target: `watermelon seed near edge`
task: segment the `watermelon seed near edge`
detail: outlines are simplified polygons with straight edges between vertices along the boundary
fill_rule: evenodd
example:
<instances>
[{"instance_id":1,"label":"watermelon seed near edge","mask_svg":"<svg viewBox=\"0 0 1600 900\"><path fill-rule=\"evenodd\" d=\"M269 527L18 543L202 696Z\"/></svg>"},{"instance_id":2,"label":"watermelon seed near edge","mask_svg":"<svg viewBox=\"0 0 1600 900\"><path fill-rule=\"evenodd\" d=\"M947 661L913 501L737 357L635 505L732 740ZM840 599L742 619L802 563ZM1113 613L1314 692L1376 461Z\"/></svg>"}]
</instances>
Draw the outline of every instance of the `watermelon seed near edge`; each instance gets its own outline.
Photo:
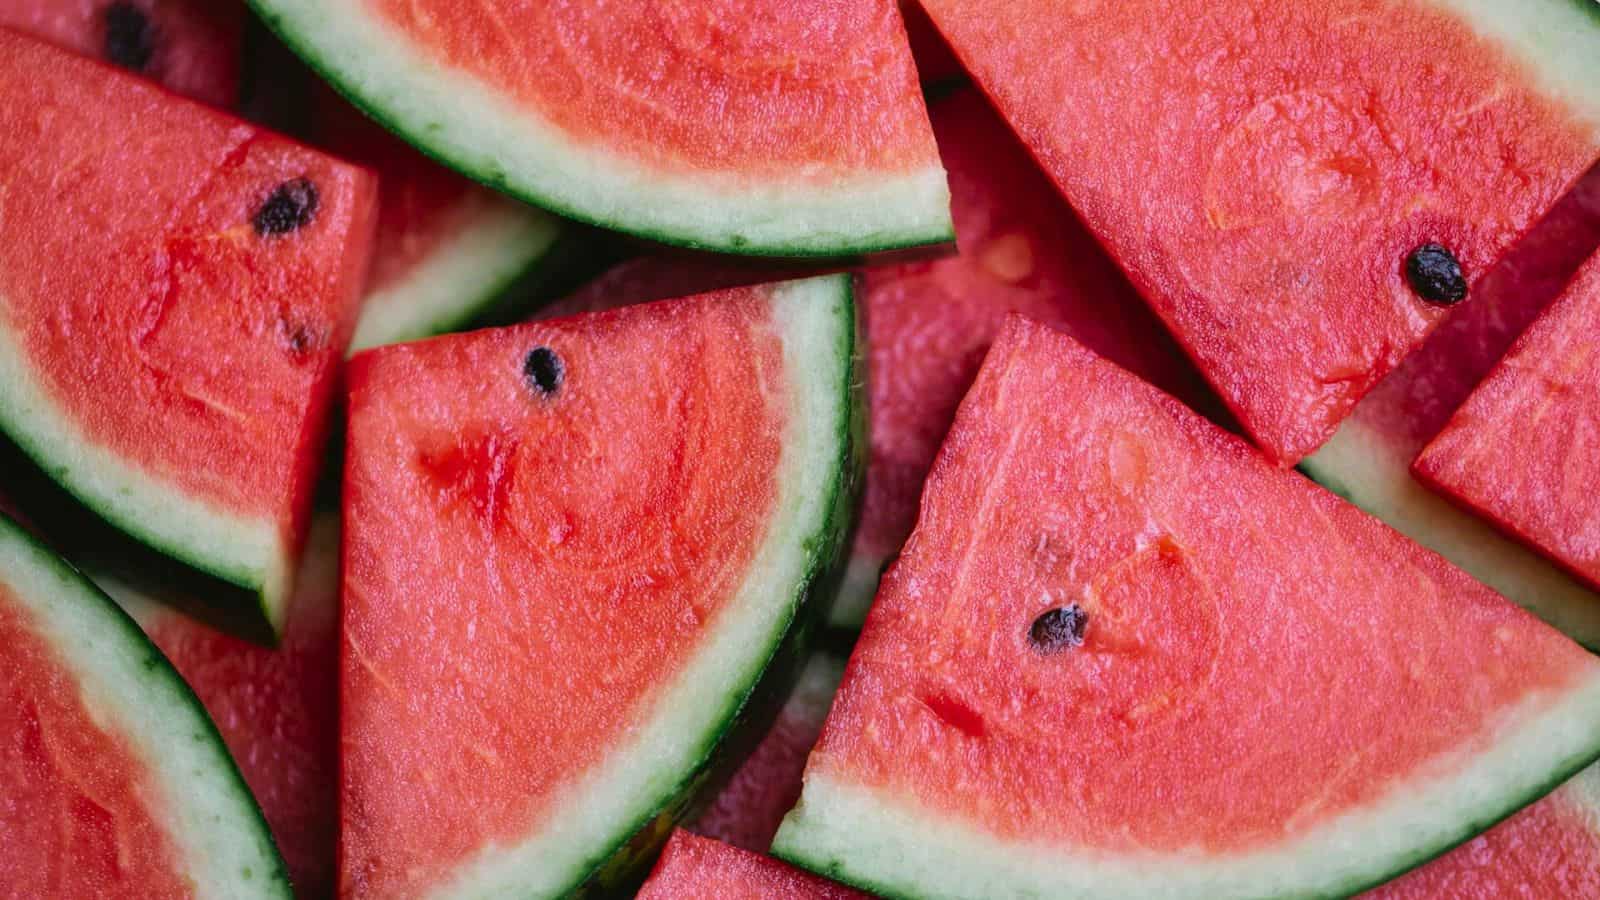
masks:
<instances>
[{"instance_id":1,"label":"watermelon seed near edge","mask_svg":"<svg viewBox=\"0 0 1600 900\"><path fill-rule=\"evenodd\" d=\"M1044 654L1051 654L1083 645L1088 616L1076 603L1069 606L1048 610L1035 619L1029 630L1029 637L1036 650Z\"/></svg>"},{"instance_id":2,"label":"watermelon seed near edge","mask_svg":"<svg viewBox=\"0 0 1600 900\"><path fill-rule=\"evenodd\" d=\"M105 31L104 52L107 59L116 65L135 71L144 71L154 54L155 32L145 12L131 2L114 2L104 10Z\"/></svg>"},{"instance_id":3,"label":"watermelon seed near edge","mask_svg":"<svg viewBox=\"0 0 1600 900\"><path fill-rule=\"evenodd\" d=\"M1443 305L1454 305L1467 297L1468 286L1458 261L1450 250L1439 244L1430 242L1421 245L1411 251L1407 258L1405 268L1407 280L1413 291L1427 302Z\"/></svg>"},{"instance_id":4,"label":"watermelon seed near edge","mask_svg":"<svg viewBox=\"0 0 1600 900\"><path fill-rule=\"evenodd\" d=\"M253 225L258 234L264 237L283 235L308 225L314 218L319 205L319 193L314 183L305 178L295 178L280 184L269 196L253 217Z\"/></svg>"},{"instance_id":5,"label":"watermelon seed near edge","mask_svg":"<svg viewBox=\"0 0 1600 900\"><path fill-rule=\"evenodd\" d=\"M524 360L523 371L525 376L541 394L548 395L555 393L560 387L564 374L564 365L558 355L549 347L541 346L529 352Z\"/></svg>"}]
</instances>

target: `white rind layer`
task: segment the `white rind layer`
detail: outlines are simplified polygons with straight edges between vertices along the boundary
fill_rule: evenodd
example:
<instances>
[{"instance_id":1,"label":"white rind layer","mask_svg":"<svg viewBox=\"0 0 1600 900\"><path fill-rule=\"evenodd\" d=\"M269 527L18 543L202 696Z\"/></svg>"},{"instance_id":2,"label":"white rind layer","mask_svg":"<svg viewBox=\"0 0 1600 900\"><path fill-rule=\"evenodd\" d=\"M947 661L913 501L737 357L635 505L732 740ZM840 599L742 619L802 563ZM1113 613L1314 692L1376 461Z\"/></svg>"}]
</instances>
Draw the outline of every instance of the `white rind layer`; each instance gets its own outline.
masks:
<instances>
[{"instance_id":1,"label":"white rind layer","mask_svg":"<svg viewBox=\"0 0 1600 900\"><path fill-rule=\"evenodd\" d=\"M1588 648L1600 651L1600 594L1596 594L1539 555L1501 534L1490 524L1462 510L1418 482L1410 473L1408 457L1388 451L1387 440L1357 418L1348 419L1323 447L1300 464L1300 468L1318 482L1447 560Z\"/></svg>"},{"instance_id":2,"label":"white rind layer","mask_svg":"<svg viewBox=\"0 0 1600 900\"><path fill-rule=\"evenodd\" d=\"M776 481L779 492L765 540L755 554L739 590L673 683L664 686L652 709L630 734L630 741L615 748L552 803L541 829L516 844L486 847L428 894L438 899L566 896L669 800L689 775L706 762L718 738L767 666L792 623L835 507L830 486L841 478L851 417L849 402L854 319L848 277L838 276L789 283L775 289L774 318L784 343L784 365L791 404Z\"/></svg>"},{"instance_id":3,"label":"white rind layer","mask_svg":"<svg viewBox=\"0 0 1600 900\"><path fill-rule=\"evenodd\" d=\"M391 24L353 0L251 0L263 20L316 69L363 108L418 147L471 177L567 217L669 243L742 254L799 257L844 256L954 241L947 184L941 165L902 174L865 176L856 181L821 182L800 172L790 181L754 182L735 173L657 171L597 145L578 142L536 113L464 72L439 64Z\"/></svg>"},{"instance_id":4,"label":"white rind layer","mask_svg":"<svg viewBox=\"0 0 1600 900\"><path fill-rule=\"evenodd\" d=\"M291 898L285 872L263 820L216 731L189 688L129 618L78 573L24 536L14 524L0 519L0 578L27 610L30 623L75 676L81 700L96 724L107 732L122 736L144 766L158 795L150 808L177 850L198 898Z\"/></svg>"},{"instance_id":5,"label":"white rind layer","mask_svg":"<svg viewBox=\"0 0 1600 900\"><path fill-rule=\"evenodd\" d=\"M1498 42L1524 63L1543 91L1563 103L1588 124L1593 134L1600 140L1600 77L1596 71L1596 60L1600 60L1600 4L1592 0L1430 0L1428 1L1459 16L1481 35Z\"/></svg>"},{"instance_id":6,"label":"white rind layer","mask_svg":"<svg viewBox=\"0 0 1600 900\"><path fill-rule=\"evenodd\" d=\"M506 198L474 189L464 199L466 222L437 246L401 280L366 296L348 354L372 347L424 338L459 327L483 312L549 254L563 231L556 218Z\"/></svg>"},{"instance_id":7,"label":"white rind layer","mask_svg":"<svg viewBox=\"0 0 1600 900\"><path fill-rule=\"evenodd\" d=\"M1535 695L1502 716L1493 743L1419 766L1415 780L1395 787L1379 802L1332 818L1274 845L1229 855L1212 852L1114 854L1092 848L1003 840L967 823L874 789L844 783L817 771L809 771L800 804L786 817L772 852L794 863L885 896L946 900L961 898L1143 898L1147 900L1344 897L1393 877L1436 856L1540 796L1590 762L1600 750L1600 678L1592 678L1559 696Z\"/></svg>"},{"instance_id":8,"label":"white rind layer","mask_svg":"<svg viewBox=\"0 0 1600 900\"><path fill-rule=\"evenodd\" d=\"M270 518L243 516L194 496L136 466L88 436L80 424L67 417L38 380L11 328L0 322L0 428L58 484L107 521L156 550L259 595L263 615L276 633L282 629L292 577L292 553L279 529Z\"/></svg>"}]
</instances>

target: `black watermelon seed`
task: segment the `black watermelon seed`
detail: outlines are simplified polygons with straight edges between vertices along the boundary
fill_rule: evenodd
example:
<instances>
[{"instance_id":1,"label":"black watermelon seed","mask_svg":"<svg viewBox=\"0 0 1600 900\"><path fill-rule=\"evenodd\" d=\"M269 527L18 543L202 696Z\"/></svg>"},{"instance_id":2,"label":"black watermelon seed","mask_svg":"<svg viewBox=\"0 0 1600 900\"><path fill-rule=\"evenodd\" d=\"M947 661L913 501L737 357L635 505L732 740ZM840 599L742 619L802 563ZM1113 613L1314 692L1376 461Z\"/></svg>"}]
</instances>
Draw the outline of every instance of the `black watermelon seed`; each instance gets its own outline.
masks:
<instances>
[{"instance_id":1,"label":"black watermelon seed","mask_svg":"<svg viewBox=\"0 0 1600 900\"><path fill-rule=\"evenodd\" d=\"M545 395L553 394L560 388L564 375L564 364L554 350L541 346L528 353L524 361L523 370L525 376L538 391Z\"/></svg>"},{"instance_id":2,"label":"black watermelon seed","mask_svg":"<svg viewBox=\"0 0 1600 900\"><path fill-rule=\"evenodd\" d=\"M1029 630L1029 637L1036 650L1047 655L1083 645L1088 616L1077 604L1069 606L1048 610L1035 619Z\"/></svg>"},{"instance_id":3,"label":"black watermelon seed","mask_svg":"<svg viewBox=\"0 0 1600 900\"><path fill-rule=\"evenodd\" d=\"M1468 292L1468 286L1459 262L1450 250L1438 243L1426 243L1414 249L1406 259L1405 271L1408 283L1413 291L1425 301L1441 305L1453 305L1465 299Z\"/></svg>"},{"instance_id":4,"label":"black watermelon seed","mask_svg":"<svg viewBox=\"0 0 1600 900\"><path fill-rule=\"evenodd\" d=\"M104 54L107 59L116 65L135 71L144 71L154 56L156 32L146 13L132 2L114 2L104 10L105 30Z\"/></svg>"},{"instance_id":5,"label":"black watermelon seed","mask_svg":"<svg viewBox=\"0 0 1600 900\"><path fill-rule=\"evenodd\" d=\"M295 178L280 184L271 194L253 216L253 225L258 234L265 237L283 235L306 226L312 222L319 207L319 193L314 183L305 178Z\"/></svg>"}]
</instances>

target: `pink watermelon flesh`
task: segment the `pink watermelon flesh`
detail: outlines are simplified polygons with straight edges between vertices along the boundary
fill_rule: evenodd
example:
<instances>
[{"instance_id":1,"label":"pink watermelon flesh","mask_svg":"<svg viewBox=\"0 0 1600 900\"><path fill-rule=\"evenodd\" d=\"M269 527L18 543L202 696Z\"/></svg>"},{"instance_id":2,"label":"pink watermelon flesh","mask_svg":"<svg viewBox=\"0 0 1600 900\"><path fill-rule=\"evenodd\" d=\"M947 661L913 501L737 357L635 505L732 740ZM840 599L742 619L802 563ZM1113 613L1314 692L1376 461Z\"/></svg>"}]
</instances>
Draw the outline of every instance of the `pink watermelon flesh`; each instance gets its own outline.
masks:
<instances>
[{"instance_id":1,"label":"pink watermelon flesh","mask_svg":"<svg viewBox=\"0 0 1600 900\"><path fill-rule=\"evenodd\" d=\"M1057 333L1014 318L997 340L929 478L918 529L883 583L807 773L807 795L817 780L859 788L939 820L957 821L993 839L1098 856L1204 853L1213 859L1277 848L1416 779L1438 775L1443 760L1497 738L1520 714L1545 715L1557 696L1595 682L1600 664L1569 641L1450 566L1293 473L1277 471L1248 447ZM1042 613L1070 605L1085 614L1080 646L1042 653L1031 636ZM805 860L805 847L786 843L788 824L777 840L783 856ZM849 876L860 860L832 859L832 871ZM941 876L896 873L906 885ZM1372 852L1408 857L1406 849L1386 845ZM1316 703L1282 703L1284 697L1317 697Z\"/></svg>"},{"instance_id":2,"label":"pink watermelon flesh","mask_svg":"<svg viewBox=\"0 0 1600 900\"><path fill-rule=\"evenodd\" d=\"M127 595L113 591L197 695L217 727L268 822L299 898L310 900L334 896L337 825L337 730L338 528L331 517L312 529L286 628L276 649L268 649L223 633L166 606L127 600Z\"/></svg>"},{"instance_id":3,"label":"pink watermelon flesh","mask_svg":"<svg viewBox=\"0 0 1600 900\"><path fill-rule=\"evenodd\" d=\"M0 768L0 833L5 849L0 854L0 895L19 898L72 897L121 898L184 897L190 892L177 850L148 805L157 793L143 776L147 766L122 737L104 730L78 694L78 678L37 631L27 608L0 582L0 670L6 673L0 704L0 734L5 735L5 765Z\"/></svg>"},{"instance_id":4,"label":"pink watermelon flesh","mask_svg":"<svg viewBox=\"0 0 1600 900\"><path fill-rule=\"evenodd\" d=\"M0 0L0 24L44 39L75 52L94 57L151 78L174 91L218 107L231 107L237 102L240 79L240 48L244 16L244 5L236 0Z\"/></svg>"},{"instance_id":5,"label":"pink watermelon flesh","mask_svg":"<svg viewBox=\"0 0 1600 900\"><path fill-rule=\"evenodd\" d=\"M1594 457L1600 442L1600 374L1595 357L1596 338L1600 333L1600 257L1598 253L1581 269L1563 294L1527 331L1416 460L1414 471L1426 482L1535 547L1590 584L1600 589L1600 502L1594 488L1600 469Z\"/></svg>"},{"instance_id":6,"label":"pink watermelon flesh","mask_svg":"<svg viewBox=\"0 0 1600 900\"><path fill-rule=\"evenodd\" d=\"M650 878L637 894L638 900L699 900L704 897L726 900L868 900L867 895L801 871L765 856L679 830L669 840Z\"/></svg>"},{"instance_id":7,"label":"pink watermelon flesh","mask_svg":"<svg viewBox=\"0 0 1600 900\"><path fill-rule=\"evenodd\" d=\"M1600 156L1600 134L1580 112L1541 91L1526 62L1438 4L1307 0L1221 8L1201 1L1098 4L1068 14L1050 0L925 0L924 6L966 65L1216 387L1255 441L1278 463L1289 466L1325 441L1358 400L1403 359L1446 313L1407 286L1406 260L1417 247L1433 242L1449 248L1472 284Z\"/></svg>"}]
</instances>

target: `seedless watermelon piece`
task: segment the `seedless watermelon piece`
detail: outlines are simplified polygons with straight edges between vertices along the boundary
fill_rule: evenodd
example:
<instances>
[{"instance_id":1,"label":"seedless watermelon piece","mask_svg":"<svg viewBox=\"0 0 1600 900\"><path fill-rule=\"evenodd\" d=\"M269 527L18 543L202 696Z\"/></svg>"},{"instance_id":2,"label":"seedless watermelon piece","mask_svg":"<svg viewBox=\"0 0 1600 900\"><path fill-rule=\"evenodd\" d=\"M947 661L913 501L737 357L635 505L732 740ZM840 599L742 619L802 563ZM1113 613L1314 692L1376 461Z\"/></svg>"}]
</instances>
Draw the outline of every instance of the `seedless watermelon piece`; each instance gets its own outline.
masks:
<instances>
[{"instance_id":1,"label":"seedless watermelon piece","mask_svg":"<svg viewBox=\"0 0 1600 900\"><path fill-rule=\"evenodd\" d=\"M703 897L723 900L769 900L773 898L793 898L797 900L866 900L866 895L798 870L770 858L679 830L669 840L654 871L637 896L641 900L696 900Z\"/></svg>"},{"instance_id":2,"label":"seedless watermelon piece","mask_svg":"<svg viewBox=\"0 0 1600 900\"><path fill-rule=\"evenodd\" d=\"M844 256L950 241L949 199L896 0L854 2L739 0L673 4L592 2L461 5L450 0L251 0L263 19L330 81L408 140L473 178L566 216L661 241L751 255Z\"/></svg>"},{"instance_id":3,"label":"seedless watermelon piece","mask_svg":"<svg viewBox=\"0 0 1600 900\"><path fill-rule=\"evenodd\" d=\"M833 277L736 291L378 349L353 358L346 479L342 696L342 887L352 896L490 895L559 896L581 887L610 886L661 841L775 658L806 619L808 595L841 553L859 474L856 332L848 279Z\"/></svg>"},{"instance_id":4,"label":"seedless watermelon piece","mask_svg":"<svg viewBox=\"0 0 1600 900\"><path fill-rule=\"evenodd\" d=\"M1541 551L1592 586L1600 585L1600 503L1593 489L1599 469L1594 454L1600 443L1600 385L1595 356L1595 338L1600 332L1600 257L1599 253L1582 268L1564 294L1529 329L1414 462L1418 477Z\"/></svg>"},{"instance_id":5,"label":"seedless watermelon piece","mask_svg":"<svg viewBox=\"0 0 1600 900\"><path fill-rule=\"evenodd\" d=\"M1592 649L1600 649L1600 596L1484 521L1456 507L1411 476L1410 464L1520 333L1563 288L1586 257L1600 245L1600 169L1594 169L1479 286L1473 301L1448 319L1423 346L1361 402L1328 444L1302 462L1301 468L1318 481L1448 559L1477 578Z\"/></svg>"},{"instance_id":6,"label":"seedless watermelon piece","mask_svg":"<svg viewBox=\"0 0 1600 900\"><path fill-rule=\"evenodd\" d=\"M0 775L0 843L0 894L9 897L112 897L288 898L288 882L261 817L213 727L189 689L132 622L89 582L35 542L11 521L0 516L0 668L6 672L4 702L0 702L0 734L5 734L5 773Z\"/></svg>"},{"instance_id":7,"label":"seedless watermelon piece","mask_svg":"<svg viewBox=\"0 0 1600 900\"><path fill-rule=\"evenodd\" d=\"M802 799L775 840L777 855L877 893L939 897L1105 896L1232 897L1347 895L1428 859L1547 791L1600 755L1600 661L1517 607L1296 473L1280 471L1242 442L1057 332L1014 318L997 340L930 476L917 529L882 586L808 769Z\"/></svg>"},{"instance_id":8,"label":"seedless watermelon piece","mask_svg":"<svg viewBox=\"0 0 1600 900\"><path fill-rule=\"evenodd\" d=\"M970 70L1220 392L1256 442L1279 464L1291 465L1326 441L1354 404L1408 353L1514 241L1600 156L1600 85L1592 64L1600 55L1600 5L1570 0L1291 0L1269 4L1153 1L1065 4L1050 0L924 0L924 6Z\"/></svg>"},{"instance_id":9,"label":"seedless watermelon piece","mask_svg":"<svg viewBox=\"0 0 1600 900\"><path fill-rule=\"evenodd\" d=\"M281 628L317 468L334 375L350 334L371 240L375 187L369 174L103 66L6 31L0 35L0 160L5 189L0 198L0 427L52 477L108 521L162 552L258 594L262 615Z\"/></svg>"},{"instance_id":10,"label":"seedless watermelon piece","mask_svg":"<svg viewBox=\"0 0 1600 900\"><path fill-rule=\"evenodd\" d=\"M243 3L232 0L0 0L0 24L40 37L65 48L144 75L177 92L219 107L230 107L237 101L240 81L240 48L244 11Z\"/></svg>"}]
</instances>

